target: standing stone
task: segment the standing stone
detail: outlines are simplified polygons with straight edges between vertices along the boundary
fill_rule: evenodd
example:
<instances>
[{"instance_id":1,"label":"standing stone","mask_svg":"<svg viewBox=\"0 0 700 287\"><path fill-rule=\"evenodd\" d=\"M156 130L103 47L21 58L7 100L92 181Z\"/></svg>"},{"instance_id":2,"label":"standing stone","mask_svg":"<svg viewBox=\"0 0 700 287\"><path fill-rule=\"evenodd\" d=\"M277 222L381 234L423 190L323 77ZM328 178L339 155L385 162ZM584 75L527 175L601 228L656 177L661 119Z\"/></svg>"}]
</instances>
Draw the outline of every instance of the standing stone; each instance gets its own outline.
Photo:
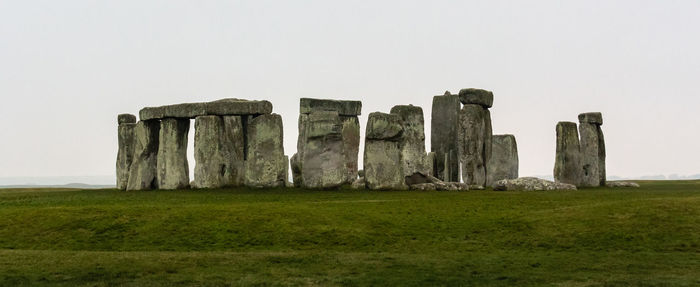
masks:
<instances>
[{"instance_id":1,"label":"standing stone","mask_svg":"<svg viewBox=\"0 0 700 287\"><path fill-rule=\"evenodd\" d=\"M308 115L308 121L304 134L306 138L303 149L302 158L301 174L303 186L307 188L337 188L348 181L348 177L342 132L343 125L337 111L321 111L319 112L313 112Z\"/></svg>"},{"instance_id":2,"label":"standing stone","mask_svg":"<svg viewBox=\"0 0 700 287\"><path fill-rule=\"evenodd\" d=\"M189 188L189 168L187 160L187 146L190 123L189 119L166 118L161 120L157 160L157 179L159 189L164 189L168 190Z\"/></svg>"},{"instance_id":3,"label":"standing stone","mask_svg":"<svg viewBox=\"0 0 700 287\"><path fill-rule=\"evenodd\" d=\"M408 189L401 167L401 152L399 145L403 132L402 122L400 116L376 112L369 115L366 131L364 158L364 167L365 181L368 188L374 190L404 190Z\"/></svg>"},{"instance_id":4,"label":"standing stone","mask_svg":"<svg viewBox=\"0 0 700 287\"><path fill-rule=\"evenodd\" d=\"M347 180L348 184L354 182L358 176L358 168L359 147L361 138L360 137L360 124L357 116L340 116L342 123L342 132L341 130L344 155L346 166Z\"/></svg>"},{"instance_id":5,"label":"standing stone","mask_svg":"<svg viewBox=\"0 0 700 287\"><path fill-rule=\"evenodd\" d=\"M603 132L600 125L597 127L598 141L599 141L598 146L599 147L598 152L599 152L598 157L598 162L599 166L598 168L599 174L600 186L606 186L607 182L606 175L606 153L605 142Z\"/></svg>"},{"instance_id":6,"label":"standing stone","mask_svg":"<svg viewBox=\"0 0 700 287\"><path fill-rule=\"evenodd\" d=\"M117 188L124 191L127 187L129 175L129 170L133 160L134 142L134 131L136 119L133 115L124 114L118 116L118 151L116 167Z\"/></svg>"},{"instance_id":7,"label":"standing stone","mask_svg":"<svg viewBox=\"0 0 700 287\"><path fill-rule=\"evenodd\" d=\"M390 113L399 116L402 122L403 132L399 145L401 152L401 167L405 178L417 173L427 175L431 175L431 171L432 161L429 166L427 160L428 157L425 148L424 122L423 111L421 107L400 105L392 108Z\"/></svg>"},{"instance_id":8,"label":"standing stone","mask_svg":"<svg viewBox=\"0 0 700 287\"><path fill-rule=\"evenodd\" d=\"M580 143L582 172L581 175L581 186L590 187L595 187L600 186L599 159L599 144L597 126L590 123L582 122L584 123L579 123Z\"/></svg>"},{"instance_id":9,"label":"standing stone","mask_svg":"<svg viewBox=\"0 0 700 287\"><path fill-rule=\"evenodd\" d=\"M492 155L487 164L488 171L487 176L487 186L493 186L498 181L506 179L517 179L518 177L519 162L516 138L512 135L494 135L492 141L493 142Z\"/></svg>"},{"instance_id":10,"label":"standing stone","mask_svg":"<svg viewBox=\"0 0 700 287\"><path fill-rule=\"evenodd\" d=\"M487 160L491 157L486 153L491 151L491 147L486 148L486 144L491 142L491 136L488 131L490 124L486 121L490 119L489 112L480 105L472 104L466 104L460 112L459 125L459 160L461 164L462 172L462 176L464 183L471 185L482 186L486 184L487 175L486 166Z\"/></svg>"},{"instance_id":11,"label":"standing stone","mask_svg":"<svg viewBox=\"0 0 700 287\"><path fill-rule=\"evenodd\" d=\"M450 182L459 182L458 144L459 128L458 124L459 120L460 104L459 95L451 95L448 90L444 96L437 96L433 97L432 108L431 131L431 151L435 153L435 167L434 176L442 180Z\"/></svg>"},{"instance_id":12,"label":"standing stone","mask_svg":"<svg viewBox=\"0 0 700 287\"><path fill-rule=\"evenodd\" d=\"M149 120L147 121L139 121L134 128L134 143L133 160L129 172L129 177L126 189L130 191L137 190L149 190L158 188L156 172L157 164L157 156L159 144L159 136L160 122L157 120Z\"/></svg>"},{"instance_id":13,"label":"standing stone","mask_svg":"<svg viewBox=\"0 0 700 287\"><path fill-rule=\"evenodd\" d=\"M258 188L281 187L285 186L286 180L285 175L287 172L288 162L284 153L283 144L283 127L281 115L275 114L259 115L248 122L248 142L247 159L245 163L245 182L246 186Z\"/></svg>"},{"instance_id":14,"label":"standing stone","mask_svg":"<svg viewBox=\"0 0 700 287\"><path fill-rule=\"evenodd\" d=\"M244 182L245 136L242 116L200 116L195 119L195 135L194 148L195 166L193 187L198 188L218 188L230 186L241 186Z\"/></svg>"},{"instance_id":15,"label":"standing stone","mask_svg":"<svg viewBox=\"0 0 700 287\"><path fill-rule=\"evenodd\" d=\"M579 186L581 182L581 174L580 145L576 122L558 122L556 129L556 154L554 172L554 181Z\"/></svg>"}]
</instances>

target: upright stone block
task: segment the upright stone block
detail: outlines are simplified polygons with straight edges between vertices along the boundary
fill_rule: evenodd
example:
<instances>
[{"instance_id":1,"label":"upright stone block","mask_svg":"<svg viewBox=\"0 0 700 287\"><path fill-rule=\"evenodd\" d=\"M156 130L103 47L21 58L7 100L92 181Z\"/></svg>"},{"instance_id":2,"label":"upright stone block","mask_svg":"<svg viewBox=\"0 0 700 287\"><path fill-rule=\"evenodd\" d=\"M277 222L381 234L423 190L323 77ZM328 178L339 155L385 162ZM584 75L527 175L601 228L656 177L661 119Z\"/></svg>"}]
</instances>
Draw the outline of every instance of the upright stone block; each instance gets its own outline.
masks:
<instances>
[{"instance_id":1,"label":"upright stone block","mask_svg":"<svg viewBox=\"0 0 700 287\"><path fill-rule=\"evenodd\" d=\"M401 151L399 147L399 142L403 133L403 128L401 122L401 118L397 115L388 114L375 112L370 114L367 122L364 156L364 170L366 186L370 189L375 190L408 190L401 166Z\"/></svg>"},{"instance_id":2,"label":"upright stone block","mask_svg":"<svg viewBox=\"0 0 700 287\"><path fill-rule=\"evenodd\" d=\"M436 155L434 176L442 180L450 182L459 182L459 174L458 149L460 100L458 95L453 95L448 92L443 96L437 96L433 97L432 108L431 131L431 149Z\"/></svg>"},{"instance_id":3,"label":"upright stone block","mask_svg":"<svg viewBox=\"0 0 700 287\"><path fill-rule=\"evenodd\" d=\"M490 119L490 113L480 105L472 104L466 104L460 112L459 129L459 159L462 169L462 177L464 182L470 185L485 186L487 178L487 161L490 157L491 148Z\"/></svg>"},{"instance_id":4,"label":"upright stone block","mask_svg":"<svg viewBox=\"0 0 700 287\"><path fill-rule=\"evenodd\" d=\"M580 186L589 187L595 187L600 186L599 153L598 126L587 122L579 123L580 145L582 170Z\"/></svg>"},{"instance_id":5,"label":"upright stone block","mask_svg":"<svg viewBox=\"0 0 700 287\"><path fill-rule=\"evenodd\" d=\"M516 138L512 135L493 135L493 144L492 155L487 164L487 186L492 186L498 181L506 179L517 179L519 171L519 162Z\"/></svg>"},{"instance_id":6,"label":"upright stone block","mask_svg":"<svg viewBox=\"0 0 700 287\"><path fill-rule=\"evenodd\" d=\"M556 152L554 172L554 178L556 182L571 184L577 186L581 185L581 177L582 169L579 137L576 123L570 122L558 122L556 129Z\"/></svg>"},{"instance_id":7,"label":"upright stone block","mask_svg":"<svg viewBox=\"0 0 700 287\"><path fill-rule=\"evenodd\" d=\"M126 121L122 123L122 115L120 115L118 120L119 124L118 129L118 151L116 167L117 188L124 191L127 187L129 176L129 171L133 160L135 140L134 139L134 131L136 124Z\"/></svg>"},{"instance_id":8,"label":"upright stone block","mask_svg":"<svg viewBox=\"0 0 700 287\"><path fill-rule=\"evenodd\" d=\"M360 124L357 116L340 116L342 123L342 138L347 177L347 183L352 183L358 178L358 163L360 139Z\"/></svg>"},{"instance_id":9,"label":"upright stone block","mask_svg":"<svg viewBox=\"0 0 700 287\"><path fill-rule=\"evenodd\" d=\"M159 147L159 138L160 122L157 120L149 120L147 121L139 121L134 128L134 142L133 161L129 170L129 177L126 189L130 191L139 190L150 190L158 188L156 172L157 168L157 155Z\"/></svg>"},{"instance_id":10,"label":"upright stone block","mask_svg":"<svg viewBox=\"0 0 700 287\"><path fill-rule=\"evenodd\" d=\"M396 106L391 109L391 114L397 115L401 119L403 128L403 134L399 143L399 147L401 151L401 162L403 174L406 178L414 174L419 173L425 175L431 175L432 166L432 162L428 163L428 156L425 149L425 143L424 122L423 111L421 107L400 105Z\"/></svg>"},{"instance_id":11,"label":"upright stone block","mask_svg":"<svg viewBox=\"0 0 700 287\"><path fill-rule=\"evenodd\" d=\"M248 122L248 142L247 159L245 163L245 182L246 186L258 188L281 187L285 186L288 163L285 156L283 146L283 127L281 115L276 114L259 115Z\"/></svg>"},{"instance_id":12,"label":"upright stone block","mask_svg":"<svg viewBox=\"0 0 700 287\"><path fill-rule=\"evenodd\" d=\"M244 130L243 118L239 116L200 116L195 119L195 131L194 154L196 163L195 166L193 187L198 188L218 188L230 186L241 186L244 182L245 143L246 137Z\"/></svg>"},{"instance_id":13,"label":"upright stone block","mask_svg":"<svg viewBox=\"0 0 700 287\"><path fill-rule=\"evenodd\" d=\"M178 189L184 189L189 187L189 168L187 158L187 150L188 136L190 125L189 119L183 119L167 118L161 119L157 160L157 177L159 189L171 190Z\"/></svg>"},{"instance_id":14,"label":"upright stone block","mask_svg":"<svg viewBox=\"0 0 700 287\"><path fill-rule=\"evenodd\" d=\"M604 137L603 132L599 124L597 127L599 154L598 155L598 161L599 167L598 167L600 183L600 186L606 186L607 182L606 175L606 150Z\"/></svg>"},{"instance_id":15,"label":"upright stone block","mask_svg":"<svg viewBox=\"0 0 700 287\"><path fill-rule=\"evenodd\" d=\"M343 125L337 112L333 111L323 111L321 112L313 112L309 114L305 132L306 139L303 149L303 155L301 171L303 186L309 188L320 188L324 189L337 188L348 181L348 175L344 150L344 145L342 133Z\"/></svg>"}]
</instances>

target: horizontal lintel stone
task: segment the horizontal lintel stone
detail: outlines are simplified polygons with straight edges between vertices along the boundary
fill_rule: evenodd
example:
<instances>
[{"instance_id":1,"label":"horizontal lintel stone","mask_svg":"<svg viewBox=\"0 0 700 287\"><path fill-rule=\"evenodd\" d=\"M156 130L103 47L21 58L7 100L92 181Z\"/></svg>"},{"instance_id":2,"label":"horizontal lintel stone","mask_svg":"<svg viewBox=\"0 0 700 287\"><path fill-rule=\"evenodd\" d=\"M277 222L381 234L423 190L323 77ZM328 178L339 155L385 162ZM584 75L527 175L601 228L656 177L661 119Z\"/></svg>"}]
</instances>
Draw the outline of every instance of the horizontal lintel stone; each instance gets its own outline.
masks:
<instances>
[{"instance_id":1,"label":"horizontal lintel stone","mask_svg":"<svg viewBox=\"0 0 700 287\"><path fill-rule=\"evenodd\" d=\"M308 114L312 112L319 111L336 111L339 115L344 116L356 116L361 115L362 103L361 101L352 101L338 100L322 99L304 98L300 98L300 114Z\"/></svg>"},{"instance_id":2,"label":"horizontal lintel stone","mask_svg":"<svg viewBox=\"0 0 700 287\"><path fill-rule=\"evenodd\" d=\"M145 120L169 118L194 118L199 116L210 115L226 116L229 115L247 115L272 114L272 104L268 101L255 101L230 98L210 102L196 103L187 103L155 107L147 107L142 109L139 114L141 120Z\"/></svg>"}]
</instances>

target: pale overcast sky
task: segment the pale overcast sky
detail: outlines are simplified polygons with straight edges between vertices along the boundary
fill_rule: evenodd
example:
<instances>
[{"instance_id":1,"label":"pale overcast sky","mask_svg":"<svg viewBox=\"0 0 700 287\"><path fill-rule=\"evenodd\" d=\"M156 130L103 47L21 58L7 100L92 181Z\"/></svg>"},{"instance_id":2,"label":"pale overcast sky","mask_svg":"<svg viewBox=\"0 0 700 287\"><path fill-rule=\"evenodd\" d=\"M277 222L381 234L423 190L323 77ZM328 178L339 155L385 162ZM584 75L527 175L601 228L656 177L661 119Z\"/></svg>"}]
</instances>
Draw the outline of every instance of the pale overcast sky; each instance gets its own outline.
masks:
<instances>
[{"instance_id":1,"label":"pale overcast sky","mask_svg":"<svg viewBox=\"0 0 700 287\"><path fill-rule=\"evenodd\" d=\"M369 113L376 111L388 112L393 105L408 104L422 106L425 114L428 149L432 96L469 87L489 89L496 95L492 111L494 134L515 133L520 148L520 175L552 175L555 151L555 126L558 121L576 121L579 112L600 111L604 114L608 175L687 174L700 173L700 40L700 1L493 1L141 1L62 1L0 0L0 176L114 175L117 149L117 113L135 113L144 106L213 100L228 97L269 100L284 120L285 152L291 156L295 151L300 97L362 100L363 104L362 131Z\"/></svg>"}]
</instances>

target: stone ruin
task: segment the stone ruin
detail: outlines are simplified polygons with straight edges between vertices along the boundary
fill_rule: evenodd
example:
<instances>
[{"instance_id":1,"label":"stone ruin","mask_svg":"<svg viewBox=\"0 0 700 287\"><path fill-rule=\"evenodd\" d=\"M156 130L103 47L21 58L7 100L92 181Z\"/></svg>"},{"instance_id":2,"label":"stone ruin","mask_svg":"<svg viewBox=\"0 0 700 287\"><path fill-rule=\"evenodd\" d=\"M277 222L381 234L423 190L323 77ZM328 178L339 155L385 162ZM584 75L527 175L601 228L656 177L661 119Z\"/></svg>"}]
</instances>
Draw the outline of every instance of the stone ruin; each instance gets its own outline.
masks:
<instances>
[{"instance_id":1,"label":"stone ruin","mask_svg":"<svg viewBox=\"0 0 700 287\"><path fill-rule=\"evenodd\" d=\"M233 187L243 185L253 187L273 187L286 186L287 180L288 161L283 148L283 128L281 116L272 113L272 104L267 101L252 101L237 99L224 99L216 101L201 103L188 103L142 109L139 114L140 121L136 122L136 116L125 114L118 116L118 125L117 188L124 190L136 190ZM195 131L194 148L195 164L194 181L190 182L187 149L190 119L195 119Z\"/></svg>"},{"instance_id":2,"label":"stone ruin","mask_svg":"<svg viewBox=\"0 0 700 287\"><path fill-rule=\"evenodd\" d=\"M361 113L362 103L358 101L346 101L303 98L300 101L300 113L298 125L299 133L297 144L297 153L292 156L291 163L293 175L294 186L299 187L318 189L327 189L336 188L344 184L351 184L358 176L358 158L360 139L360 127L358 117Z\"/></svg>"},{"instance_id":3,"label":"stone ruin","mask_svg":"<svg viewBox=\"0 0 700 287\"><path fill-rule=\"evenodd\" d=\"M606 156L604 136L601 128L603 121L601 113L583 113L578 116L579 122L578 129L576 123L572 122L558 122L556 129L556 154L554 172L554 177L556 182L566 183L580 187L594 187L606 185L606 173L605 160Z\"/></svg>"}]
</instances>

